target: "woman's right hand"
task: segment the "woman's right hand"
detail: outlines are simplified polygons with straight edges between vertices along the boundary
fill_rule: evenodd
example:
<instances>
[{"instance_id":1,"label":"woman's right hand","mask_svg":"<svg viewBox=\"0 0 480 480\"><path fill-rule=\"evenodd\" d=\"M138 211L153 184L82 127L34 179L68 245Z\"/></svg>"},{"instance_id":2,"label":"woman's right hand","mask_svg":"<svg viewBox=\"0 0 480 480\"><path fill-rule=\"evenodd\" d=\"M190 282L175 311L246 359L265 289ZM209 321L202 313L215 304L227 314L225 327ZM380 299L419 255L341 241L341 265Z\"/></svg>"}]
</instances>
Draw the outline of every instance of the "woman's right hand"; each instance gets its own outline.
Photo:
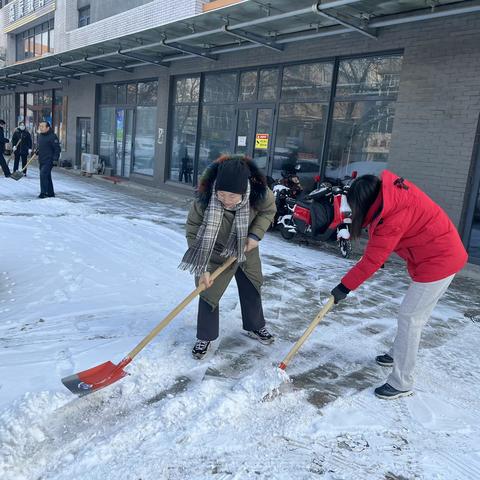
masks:
<instances>
[{"instance_id":1,"label":"woman's right hand","mask_svg":"<svg viewBox=\"0 0 480 480\"><path fill-rule=\"evenodd\" d=\"M213 281L209 272L206 272L200 276L199 283L204 285L206 289L210 288L213 284Z\"/></svg>"}]
</instances>

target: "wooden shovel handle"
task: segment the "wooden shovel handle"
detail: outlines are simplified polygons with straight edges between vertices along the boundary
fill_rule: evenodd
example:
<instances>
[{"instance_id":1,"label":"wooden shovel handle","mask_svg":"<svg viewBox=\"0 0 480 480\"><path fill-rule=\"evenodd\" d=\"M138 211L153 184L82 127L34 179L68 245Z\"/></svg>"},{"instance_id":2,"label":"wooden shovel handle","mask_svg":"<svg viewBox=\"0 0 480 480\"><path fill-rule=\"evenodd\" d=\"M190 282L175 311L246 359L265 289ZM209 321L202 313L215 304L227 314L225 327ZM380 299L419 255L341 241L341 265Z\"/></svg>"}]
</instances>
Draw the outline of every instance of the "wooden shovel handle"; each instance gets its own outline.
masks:
<instances>
[{"instance_id":1,"label":"wooden shovel handle","mask_svg":"<svg viewBox=\"0 0 480 480\"><path fill-rule=\"evenodd\" d=\"M131 360L164 328L196 297L205 289L205 284L201 284L193 291L179 304L143 339L128 355ZM215 281L218 277L221 274L236 261L236 257L231 257L226 261L211 275L211 280Z\"/></svg>"},{"instance_id":2,"label":"wooden shovel handle","mask_svg":"<svg viewBox=\"0 0 480 480\"><path fill-rule=\"evenodd\" d=\"M25 167L24 167L19 171L24 172L32 161L37 158L37 155L35 154L31 156L31 157L26 164Z\"/></svg>"},{"instance_id":3,"label":"wooden shovel handle","mask_svg":"<svg viewBox=\"0 0 480 480\"><path fill-rule=\"evenodd\" d=\"M334 304L334 297L330 296L327 302L299 339L292 348L284 360L280 363L279 367L284 371L291 360L296 354L300 348L316 327L332 307Z\"/></svg>"}]
</instances>

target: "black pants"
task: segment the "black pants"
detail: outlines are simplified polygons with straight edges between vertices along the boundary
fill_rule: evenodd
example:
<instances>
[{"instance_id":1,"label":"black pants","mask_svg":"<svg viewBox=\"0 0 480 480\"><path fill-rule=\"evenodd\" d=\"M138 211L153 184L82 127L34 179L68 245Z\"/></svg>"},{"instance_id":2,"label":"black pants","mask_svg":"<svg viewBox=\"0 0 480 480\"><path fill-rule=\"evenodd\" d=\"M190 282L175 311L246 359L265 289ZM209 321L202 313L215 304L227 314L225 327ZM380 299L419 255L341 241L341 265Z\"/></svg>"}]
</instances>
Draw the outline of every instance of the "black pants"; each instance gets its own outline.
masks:
<instances>
[{"instance_id":1,"label":"black pants","mask_svg":"<svg viewBox=\"0 0 480 480\"><path fill-rule=\"evenodd\" d=\"M189 169L184 169L182 168L179 174L179 182L182 182L183 178L185 178L185 183L191 183L191 174Z\"/></svg>"},{"instance_id":2,"label":"black pants","mask_svg":"<svg viewBox=\"0 0 480 480\"><path fill-rule=\"evenodd\" d=\"M53 162L47 162L40 164L40 188L41 192L40 193L47 196L52 197L54 196L54 191L51 173L53 166Z\"/></svg>"},{"instance_id":3,"label":"black pants","mask_svg":"<svg viewBox=\"0 0 480 480\"><path fill-rule=\"evenodd\" d=\"M5 176L5 177L9 177L11 173L7 163L3 155L3 153L0 153L0 165L2 169Z\"/></svg>"},{"instance_id":4,"label":"black pants","mask_svg":"<svg viewBox=\"0 0 480 480\"><path fill-rule=\"evenodd\" d=\"M22 169L26 166L27 162L27 158L28 154L26 153L18 153L20 154L15 153L14 162L14 168L13 170L14 172L18 170L20 160L21 158L22 168ZM27 173L26 168L24 171L25 175Z\"/></svg>"},{"instance_id":5,"label":"black pants","mask_svg":"<svg viewBox=\"0 0 480 480\"><path fill-rule=\"evenodd\" d=\"M243 329L249 331L254 330L258 330L265 326L265 322L261 298L260 294L242 270L238 268L235 275L240 300L243 326ZM200 298L199 303L197 322L197 339L211 341L215 340L219 334L219 306L212 311L211 307L207 302Z\"/></svg>"}]
</instances>

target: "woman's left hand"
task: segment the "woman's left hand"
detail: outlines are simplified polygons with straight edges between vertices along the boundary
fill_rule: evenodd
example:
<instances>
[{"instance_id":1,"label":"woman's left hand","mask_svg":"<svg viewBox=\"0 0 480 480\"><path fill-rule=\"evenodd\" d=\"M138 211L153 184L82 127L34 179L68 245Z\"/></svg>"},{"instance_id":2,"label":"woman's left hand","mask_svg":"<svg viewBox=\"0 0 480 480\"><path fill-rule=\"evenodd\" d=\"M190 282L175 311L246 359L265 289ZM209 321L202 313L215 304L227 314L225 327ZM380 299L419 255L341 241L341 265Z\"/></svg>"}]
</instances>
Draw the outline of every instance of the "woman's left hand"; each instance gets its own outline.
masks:
<instances>
[{"instance_id":1,"label":"woman's left hand","mask_svg":"<svg viewBox=\"0 0 480 480\"><path fill-rule=\"evenodd\" d=\"M245 252L248 252L258 247L259 243L260 242L252 238L248 237L246 241Z\"/></svg>"}]
</instances>

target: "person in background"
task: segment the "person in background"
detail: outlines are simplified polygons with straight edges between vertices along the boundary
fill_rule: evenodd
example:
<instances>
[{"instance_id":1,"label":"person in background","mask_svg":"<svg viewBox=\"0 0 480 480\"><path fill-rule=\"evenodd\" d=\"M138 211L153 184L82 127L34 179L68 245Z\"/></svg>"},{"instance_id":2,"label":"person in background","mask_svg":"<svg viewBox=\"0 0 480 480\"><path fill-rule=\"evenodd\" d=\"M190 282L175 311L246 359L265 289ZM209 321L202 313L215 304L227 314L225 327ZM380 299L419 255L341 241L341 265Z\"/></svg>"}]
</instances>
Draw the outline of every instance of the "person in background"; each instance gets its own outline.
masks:
<instances>
[{"instance_id":1,"label":"person in background","mask_svg":"<svg viewBox=\"0 0 480 480\"><path fill-rule=\"evenodd\" d=\"M3 171L5 177L10 177L11 173L7 163L4 158L3 154L5 150L5 144L8 143L8 139L5 136L5 128L6 124L4 120L0 120L0 165Z\"/></svg>"},{"instance_id":2,"label":"person in background","mask_svg":"<svg viewBox=\"0 0 480 480\"><path fill-rule=\"evenodd\" d=\"M59 140L56 134L52 130L49 122L44 121L39 124L38 146L37 151L39 160L40 178L40 193L39 198L43 199L44 198L55 197L51 173L54 163L58 161L61 150Z\"/></svg>"},{"instance_id":3,"label":"person in background","mask_svg":"<svg viewBox=\"0 0 480 480\"><path fill-rule=\"evenodd\" d=\"M206 354L211 342L219 336L219 302L234 275L237 283L244 329L248 335L264 344L270 344L275 340L265 327L265 322L260 291L263 280L260 255L258 246L274 217L276 210L274 196L266 184L266 179L253 162L246 157L238 155L222 155L206 169L200 180L197 198L193 203L188 216L186 228L186 235L189 248L183 258L180 268L195 274L197 287L202 282L206 288L200 295L197 320L197 340L191 352L196 359L202 359ZM221 274L214 283L209 275L231 256L236 257L237 261Z\"/></svg>"},{"instance_id":4,"label":"person in background","mask_svg":"<svg viewBox=\"0 0 480 480\"><path fill-rule=\"evenodd\" d=\"M347 200L352 212L351 238L359 238L362 229L368 227L369 240L362 258L342 279L332 291L336 304L345 299L350 291L356 289L383 265L393 251L407 262L407 268L412 281L400 306L397 318L398 327L391 351L375 358L379 366L394 367L385 384L375 389L376 396L383 399L392 399L412 394L414 379L413 374L422 331L438 301L447 290L455 275L466 264L468 256L455 227L445 212L422 191L418 187L385 169L380 178L374 175L363 175L353 182L347 195Z\"/></svg>"},{"instance_id":5,"label":"person in background","mask_svg":"<svg viewBox=\"0 0 480 480\"><path fill-rule=\"evenodd\" d=\"M14 166L13 170L14 172L18 170L20 161L21 160L22 165L22 169L24 169L27 163L27 157L31 154L32 150L32 138L30 134L25 128L25 124L22 120L19 124L12 137L11 142L12 146L12 150L14 154ZM26 168L23 173L26 177L27 173Z\"/></svg>"}]
</instances>

